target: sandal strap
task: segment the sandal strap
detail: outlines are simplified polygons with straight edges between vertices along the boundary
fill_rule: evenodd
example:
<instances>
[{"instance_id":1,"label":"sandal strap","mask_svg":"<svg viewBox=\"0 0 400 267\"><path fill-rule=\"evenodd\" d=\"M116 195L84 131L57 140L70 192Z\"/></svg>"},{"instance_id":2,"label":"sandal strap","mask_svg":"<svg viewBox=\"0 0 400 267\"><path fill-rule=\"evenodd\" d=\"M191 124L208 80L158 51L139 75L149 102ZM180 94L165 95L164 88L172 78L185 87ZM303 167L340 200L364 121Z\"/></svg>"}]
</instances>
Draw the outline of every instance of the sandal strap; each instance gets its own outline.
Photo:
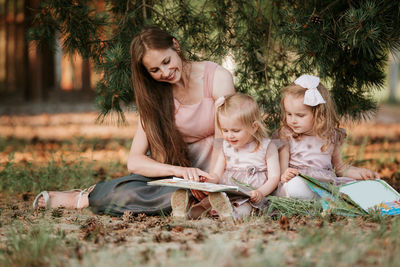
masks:
<instances>
[{"instance_id":1,"label":"sandal strap","mask_svg":"<svg viewBox=\"0 0 400 267\"><path fill-rule=\"evenodd\" d=\"M49 209L50 205L50 199L49 195L47 191L42 191L42 192L38 194L34 200L33 204L33 208L36 209L38 208L38 202L40 197L43 197L44 201L45 201L46 209Z\"/></svg>"},{"instance_id":2,"label":"sandal strap","mask_svg":"<svg viewBox=\"0 0 400 267\"><path fill-rule=\"evenodd\" d=\"M93 185L89 187L82 190L78 190L80 191L78 198L77 205L76 204L76 209L80 209L80 204L82 197L84 193L88 193L88 194L92 191L95 186L96 185Z\"/></svg>"},{"instance_id":3,"label":"sandal strap","mask_svg":"<svg viewBox=\"0 0 400 267\"><path fill-rule=\"evenodd\" d=\"M85 189L80 191L80 193L79 193L77 202L76 209L80 209L80 204L82 197L84 193L88 192L88 188Z\"/></svg>"}]
</instances>

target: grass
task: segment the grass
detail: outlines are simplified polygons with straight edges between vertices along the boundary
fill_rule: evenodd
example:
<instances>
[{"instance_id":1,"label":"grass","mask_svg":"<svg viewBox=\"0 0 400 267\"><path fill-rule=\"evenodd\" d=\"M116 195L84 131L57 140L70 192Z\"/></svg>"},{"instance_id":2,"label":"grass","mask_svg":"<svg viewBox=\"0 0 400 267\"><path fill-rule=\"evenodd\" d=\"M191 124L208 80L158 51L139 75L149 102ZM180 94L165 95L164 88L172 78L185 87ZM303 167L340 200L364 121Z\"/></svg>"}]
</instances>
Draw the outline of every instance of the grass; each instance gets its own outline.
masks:
<instances>
[{"instance_id":1,"label":"grass","mask_svg":"<svg viewBox=\"0 0 400 267\"><path fill-rule=\"evenodd\" d=\"M69 251L65 244L66 237L64 232L60 231L56 232L48 222L44 222L30 227L24 226L21 224L11 227L7 232L7 242L5 246L0 249L0 265L5 266L63 266L61 257L69 258ZM71 246L71 241L68 242Z\"/></svg>"},{"instance_id":2,"label":"grass","mask_svg":"<svg viewBox=\"0 0 400 267\"><path fill-rule=\"evenodd\" d=\"M378 223L369 223L368 220L343 218L332 222L328 219L324 220L300 222L290 218L291 229L283 231L279 227L279 223L271 219L264 220L258 216L245 224L237 225L232 230L223 225L218 225L222 231L214 233L213 228L197 222L191 223L196 225L172 225L183 228L182 232L163 230L161 234L176 237L155 241L153 230L138 234L141 241L130 239L116 245L108 244L103 241L96 244L90 243L93 241L75 243L70 241L60 231L57 235L50 231L36 228L26 233L20 232L10 234L7 248L0 256L1 261L9 266L108 266L117 264L121 266L179 266L183 265L196 266L286 266L290 265L303 266L395 266L400 259L399 248L400 242L397 237L400 224L399 218L388 218ZM202 232L205 238L200 241L185 239L183 235L189 236L193 232Z\"/></svg>"},{"instance_id":3,"label":"grass","mask_svg":"<svg viewBox=\"0 0 400 267\"><path fill-rule=\"evenodd\" d=\"M86 162L82 159L78 158L72 161L61 158L60 160L51 160L44 164L38 165L33 162L17 163L13 160L11 155L9 161L5 164L0 172L0 190L3 192L12 193L31 192L36 193L45 190L65 190L75 188L84 188L94 184L101 180L111 179L113 177L105 170L110 169L118 172L118 168L122 173L122 166L115 162L110 162L100 166L93 162Z\"/></svg>"},{"instance_id":4,"label":"grass","mask_svg":"<svg viewBox=\"0 0 400 267\"><path fill-rule=\"evenodd\" d=\"M114 160L99 162L90 158L81 156L81 152L91 149L93 151L113 150L121 146L126 149L126 142L107 142L96 140L89 140L85 141L81 138L77 138L70 141L55 143L52 141L48 143L43 141L28 142L24 140L0 138L0 148L4 151L14 151L8 154L8 159L5 163L0 165L0 191L7 193L15 193L30 192L37 193L43 190L65 190L75 188L82 188L87 187L100 181L110 179L127 174L125 164ZM15 159L18 152L20 159ZM43 158L45 160L37 160Z\"/></svg>"},{"instance_id":5,"label":"grass","mask_svg":"<svg viewBox=\"0 0 400 267\"><path fill-rule=\"evenodd\" d=\"M208 218L196 221L176 222L167 214L160 216L125 216L118 218L95 215L88 210L77 211L60 209L32 211L31 206L34 195L42 190L63 190L86 187L105 179L112 179L126 174L125 163L116 160L111 162L105 159L115 158L116 151L129 151L129 141L118 141L77 138L65 141L22 140L9 138L0 140L0 152L9 154L9 158L3 160L0 166L0 266L108 266L112 265L127 266L175 266L180 265L203 266L337 266L395 266L400 260L400 242L397 237L400 226L400 218L382 216L376 213L355 217L348 217L322 213L318 202L293 200L270 197L271 205L266 215L251 217L233 226ZM385 140L373 140L366 138L349 143L344 152L355 165L373 167L382 173L385 180L399 191L400 187L400 175L395 144L384 145ZM366 159L365 154L372 146L376 146L377 159Z\"/></svg>"}]
</instances>

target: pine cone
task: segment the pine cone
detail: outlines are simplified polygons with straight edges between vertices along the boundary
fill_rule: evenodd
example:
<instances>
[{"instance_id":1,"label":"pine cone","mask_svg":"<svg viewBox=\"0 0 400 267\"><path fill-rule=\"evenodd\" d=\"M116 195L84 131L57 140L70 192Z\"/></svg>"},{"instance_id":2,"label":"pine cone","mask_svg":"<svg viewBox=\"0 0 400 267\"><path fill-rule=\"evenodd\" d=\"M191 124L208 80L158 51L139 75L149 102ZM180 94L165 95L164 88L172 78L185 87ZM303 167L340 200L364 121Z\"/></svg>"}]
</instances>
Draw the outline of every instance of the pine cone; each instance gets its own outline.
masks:
<instances>
[{"instance_id":1,"label":"pine cone","mask_svg":"<svg viewBox=\"0 0 400 267\"><path fill-rule=\"evenodd\" d=\"M322 18L318 15L313 15L310 19L311 22L315 24L321 24L322 22Z\"/></svg>"}]
</instances>

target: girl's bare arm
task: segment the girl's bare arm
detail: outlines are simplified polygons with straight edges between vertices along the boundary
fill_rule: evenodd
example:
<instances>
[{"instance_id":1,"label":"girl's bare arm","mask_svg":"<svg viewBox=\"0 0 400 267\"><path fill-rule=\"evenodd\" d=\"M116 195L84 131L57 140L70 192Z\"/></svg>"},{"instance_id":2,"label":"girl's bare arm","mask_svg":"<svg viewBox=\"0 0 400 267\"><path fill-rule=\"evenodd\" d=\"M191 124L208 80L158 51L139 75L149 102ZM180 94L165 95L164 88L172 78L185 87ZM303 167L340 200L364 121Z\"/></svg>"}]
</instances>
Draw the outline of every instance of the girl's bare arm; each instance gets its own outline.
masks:
<instances>
[{"instance_id":1,"label":"girl's bare arm","mask_svg":"<svg viewBox=\"0 0 400 267\"><path fill-rule=\"evenodd\" d=\"M280 172L280 180L283 182L287 182L297 175L298 175L298 170L293 168L289 168L289 159L290 155L289 146L288 144L285 144L279 151Z\"/></svg>"},{"instance_id":2,"label":"girl's bare arm","mask_svg":"<svg viewBox=\"0 0 400 267\"><path fill-rule=\"evenodd\" d=\"M280 168L278 151L274 143L271 142L268 146L266 156L266 160L268 172L268 179L266 183L259 188L257 189L261 192L263 196L266 196L272 193L277 187L280 180Z\"/></svg>"},{"instance_id":3,"label":"girl's bare arm","mask_svg":"<svg viewBox=\"0 0 400 267\"><path fill-rule=\"evenodd\" d=\"M228 95L236 93L235 91L232 74L224 68L218 65L214 76L212 96L215 102L219 97ZM211 164L210 168L211 170L215 169L215 165L222 150L222 141L223 139L222 134L218 128L215 121L214 141L214 145L211 157Z\"/></svg>"},{"instance_id":4,"label":"girl's bare arm","mask_svg":"<svg viewBox=\"0 0 400 267\"><path fill-rule=\"evenodd\" d=\"M340 144L336 144L332 156L332 164L334 169L337 176L346 177L352 178L358 180L379 179L380 175L377 173L373 171L369 170L365 168L361 168L349 165L344 163L342 159L340 148Z\"/></svg>"},{"instance_id":5,"label":"girl's bare arm","mask_svg":"<svg viewBox=\"0 0 400 267\"><path fill-rule=\"evenodd\" d=\"M206 179L207 183L208 182L216 183L216 184L220 183L220 180L225 170L226 162L225 156L224 155L222 149L220 149L216 157L216 161L213 163L212 167L209 172L212 179Z\"/></svg>"}]
</instances>

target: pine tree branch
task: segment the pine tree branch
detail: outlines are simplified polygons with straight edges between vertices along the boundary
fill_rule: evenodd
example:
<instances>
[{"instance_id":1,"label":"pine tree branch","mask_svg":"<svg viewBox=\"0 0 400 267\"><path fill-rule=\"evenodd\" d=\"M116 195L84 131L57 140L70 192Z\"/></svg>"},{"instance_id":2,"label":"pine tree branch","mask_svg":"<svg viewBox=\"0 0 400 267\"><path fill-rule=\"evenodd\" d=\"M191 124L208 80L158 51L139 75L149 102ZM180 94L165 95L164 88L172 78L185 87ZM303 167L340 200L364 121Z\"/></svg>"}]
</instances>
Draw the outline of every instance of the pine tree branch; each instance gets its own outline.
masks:
<instances>
[{"instance_id":1,"label":"pine tree branch","mask_svg":"<svg viewBox=\"0 0 400 267\"><path fill-rule=\"evenodd\" d=\"M174 17L166 18L168 17L166 17L151 6L146 4L144 6L149 8L150 9L163 19L165 21L168 23L169 19L172 19L174 21L176 25L178 25L180 24L176 21Z\"/></svg>"},{"instance_id":2,"label":"pine tree branch","mask_svg":"<svg viewBox=\"0 0 400 267\"><path fill-rule=\"evenodd\" d=\"M266 86L269 88L270 88L269 78L268 77L267 68L269 61L270 43L271 34L272 30L272 23L273 9L274 5L272 4L271 4L269 16L269 30L267 40L267 46L265 60L265 64L264 69Z\"/></svg>"}]
</instances>

